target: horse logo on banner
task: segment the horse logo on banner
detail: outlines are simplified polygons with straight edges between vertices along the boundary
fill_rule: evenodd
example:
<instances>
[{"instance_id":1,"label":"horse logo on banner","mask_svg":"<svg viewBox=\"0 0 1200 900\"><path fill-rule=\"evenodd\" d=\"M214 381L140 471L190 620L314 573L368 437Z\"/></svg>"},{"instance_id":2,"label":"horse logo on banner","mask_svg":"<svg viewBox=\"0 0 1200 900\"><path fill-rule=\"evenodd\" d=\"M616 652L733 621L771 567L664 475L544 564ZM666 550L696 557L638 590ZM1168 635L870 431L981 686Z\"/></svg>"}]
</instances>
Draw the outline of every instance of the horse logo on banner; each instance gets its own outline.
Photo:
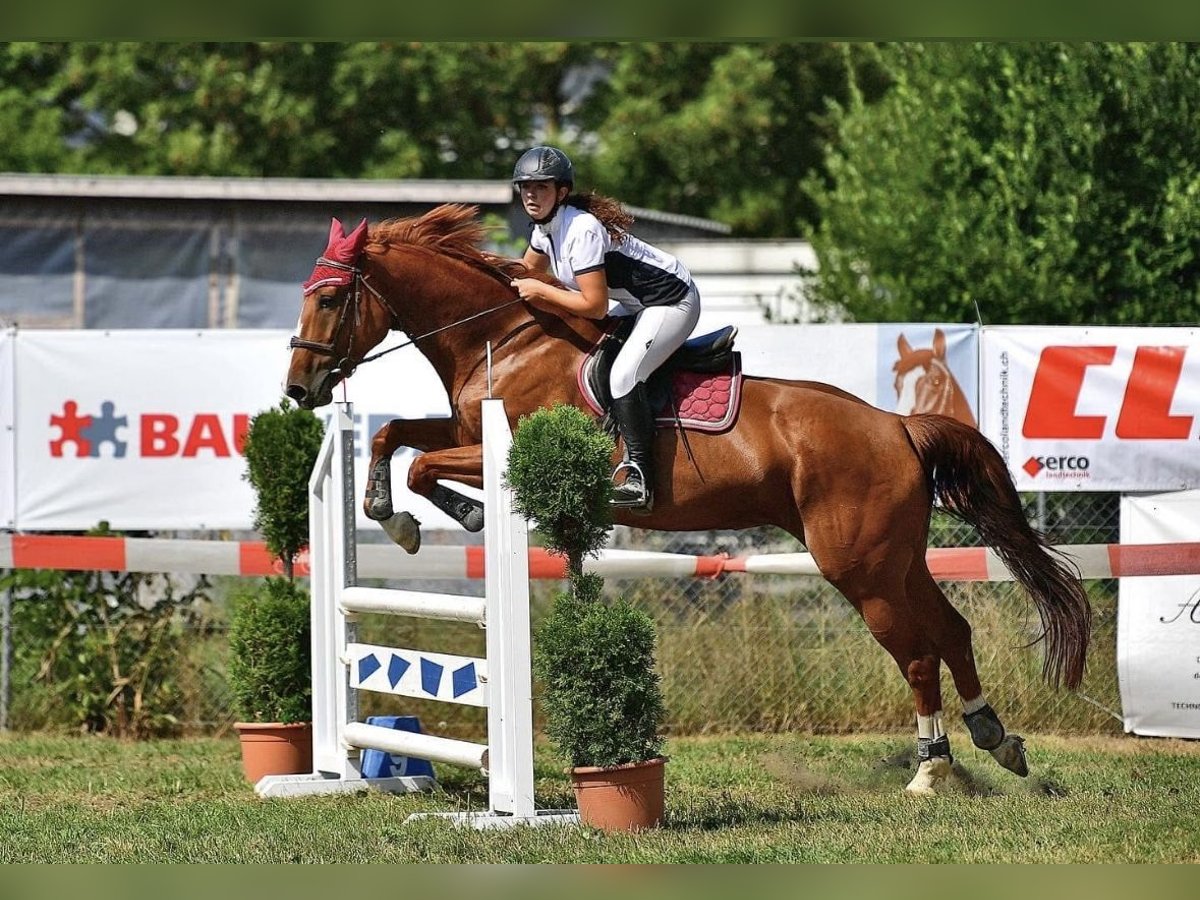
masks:
<instances>
[{"instance_id":1,"label":"horse logo on banner","mask_svg":"<svg viewBox=\"0 0 1200 900\"><path fill-rule=\"evenodd\" d=\"M902 415L934 413L951 417L972 427L976 427L977 423L967 396L952 371L947 359L947 343L943 330L939 328L934 331L932 347L915 349L902 332L897 338L898 357L892 368L895 375L896 412Z\"/></svg>"}]
</instances>

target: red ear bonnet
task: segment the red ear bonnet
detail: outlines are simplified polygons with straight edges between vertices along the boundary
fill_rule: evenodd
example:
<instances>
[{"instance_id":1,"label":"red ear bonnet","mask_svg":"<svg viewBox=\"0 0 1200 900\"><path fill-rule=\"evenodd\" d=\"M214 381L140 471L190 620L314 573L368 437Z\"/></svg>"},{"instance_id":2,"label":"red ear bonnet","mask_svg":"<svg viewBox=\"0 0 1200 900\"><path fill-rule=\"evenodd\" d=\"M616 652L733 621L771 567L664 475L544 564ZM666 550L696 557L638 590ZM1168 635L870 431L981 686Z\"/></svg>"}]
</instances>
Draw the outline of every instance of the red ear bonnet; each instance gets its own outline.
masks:
<instances>
[{"instance_id":1,"label":"red ear bonnet","mask_svg":"<svg viewBox=\"0 0 1200 900\"><path fill-rule=\"evenodd\" d=\"M341 286L348 285L354 277L353 268L367 240L367 221L365 217L349 235L345 234L342 224L337 218L333 217L327 245L311 275L302 285L305 296L318 288L330 285Z\"/></svg>"}]
</instances>

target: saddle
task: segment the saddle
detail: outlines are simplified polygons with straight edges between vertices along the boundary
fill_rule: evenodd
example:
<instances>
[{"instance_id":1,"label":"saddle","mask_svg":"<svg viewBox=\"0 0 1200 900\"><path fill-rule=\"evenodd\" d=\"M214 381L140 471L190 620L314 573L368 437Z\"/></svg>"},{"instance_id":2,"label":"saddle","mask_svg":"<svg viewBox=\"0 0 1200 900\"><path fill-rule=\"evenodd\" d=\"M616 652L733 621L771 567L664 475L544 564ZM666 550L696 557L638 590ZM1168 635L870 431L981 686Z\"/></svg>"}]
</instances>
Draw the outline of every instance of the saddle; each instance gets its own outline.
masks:
<instances>
[{"instance_id":1,"label":"saddle","mask_svg":"<svg viewBox=\"0 0 1200 900\"><path fill-rule=\"evenodd\" d=\"M740 405L742 380L741 357L732 347L738 330L733 325L690 339L682 345L652 374L647 383L647 393L659 427L679 427L711 433L725 431L735 423ZM593 411L602 415L601 424L610 434L616 434L616 426L609 412L612 400L608 379L612 364L628 338L635 324L635 316L611 317L600 341L584 359L577 374L580 390Z\"/></svg>"}]
</instances>

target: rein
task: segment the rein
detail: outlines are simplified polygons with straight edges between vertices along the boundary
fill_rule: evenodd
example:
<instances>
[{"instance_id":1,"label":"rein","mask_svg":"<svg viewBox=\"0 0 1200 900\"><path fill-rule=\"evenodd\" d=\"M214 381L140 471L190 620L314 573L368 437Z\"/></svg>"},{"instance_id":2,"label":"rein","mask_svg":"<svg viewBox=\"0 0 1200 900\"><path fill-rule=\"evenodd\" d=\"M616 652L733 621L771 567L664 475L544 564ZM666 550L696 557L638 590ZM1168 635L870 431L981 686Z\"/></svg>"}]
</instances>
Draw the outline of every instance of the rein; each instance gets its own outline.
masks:
<instances>
[{"instance_id":1,"label":"rein","mask_svg":"<svg viewBox=\"0 0 1200 900\"><path fill-rule=\"evenodd\" d=\"M414 344L421 340L471 321L494 312L504 309L521 301L520 296L510 301L473 314L464 318L412 338L396 346L365 357L359 365L375 360L392 352Z\"/></svg>"},{"instance_id":2,"label":"rein","mask_svg":"<svg viewBox=\"0 0 1200 900\"><path fill-rule=\"evenodd\" d=\"M361 288L365 287L382 305L389 315L391 329L399 329L399 319L390 303L369 281L363 269L318 256L317 264L331 267L352 273L354 281L353 297L343 305L342 312L330 341L326 343L307 340L295 335L289 340L289 349L305 349L318 354L331 357L337 356L336 343L347 321L350 309L354 308L354 318L350 322L349 346L353 346L354 332L359 320L359 306L361 299ZM349 355L339 361L333 371L349 377L359 366L380 358L392 352L415 344L419 341L521 302L519 295L511 301L486 309L414 337L396 346L365 357L357 362Z\"/></svg>"}]
</instances>

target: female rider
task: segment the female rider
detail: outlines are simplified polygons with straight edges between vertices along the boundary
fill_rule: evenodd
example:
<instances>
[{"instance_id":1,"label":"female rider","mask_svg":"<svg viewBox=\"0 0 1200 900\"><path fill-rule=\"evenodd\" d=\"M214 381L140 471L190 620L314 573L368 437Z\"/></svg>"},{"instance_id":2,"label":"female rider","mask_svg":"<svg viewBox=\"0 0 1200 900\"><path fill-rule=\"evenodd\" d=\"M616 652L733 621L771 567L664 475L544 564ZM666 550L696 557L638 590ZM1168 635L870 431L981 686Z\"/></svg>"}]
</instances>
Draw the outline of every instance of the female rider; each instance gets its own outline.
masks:
<instances>
[{"instance_id":1,"label":"female rider","mask_svg":"<svg viewBox=\"0 0 1200 900\"><path fill-rule=\"evenodd\" d=\"M699 319L701 298L689 272L679 260L627 232L633 220L617 201L595 194L571 194L575 179L572 162L561 149L540 145L525 152L515 163L513 185L534 225L523 261L529 269L551 273L563 284L561 288L533 278L517 278L511 283L522 298L537 308L557 314L568 313L602 320L606 315L637 316L633 330L611 366L610 383L613 415L625 443L625 460L614 471L613 506L649 513L653 505L653 443L655 420L644 386L649 377L688 337Z\"/></svg>"}]
</instances>

